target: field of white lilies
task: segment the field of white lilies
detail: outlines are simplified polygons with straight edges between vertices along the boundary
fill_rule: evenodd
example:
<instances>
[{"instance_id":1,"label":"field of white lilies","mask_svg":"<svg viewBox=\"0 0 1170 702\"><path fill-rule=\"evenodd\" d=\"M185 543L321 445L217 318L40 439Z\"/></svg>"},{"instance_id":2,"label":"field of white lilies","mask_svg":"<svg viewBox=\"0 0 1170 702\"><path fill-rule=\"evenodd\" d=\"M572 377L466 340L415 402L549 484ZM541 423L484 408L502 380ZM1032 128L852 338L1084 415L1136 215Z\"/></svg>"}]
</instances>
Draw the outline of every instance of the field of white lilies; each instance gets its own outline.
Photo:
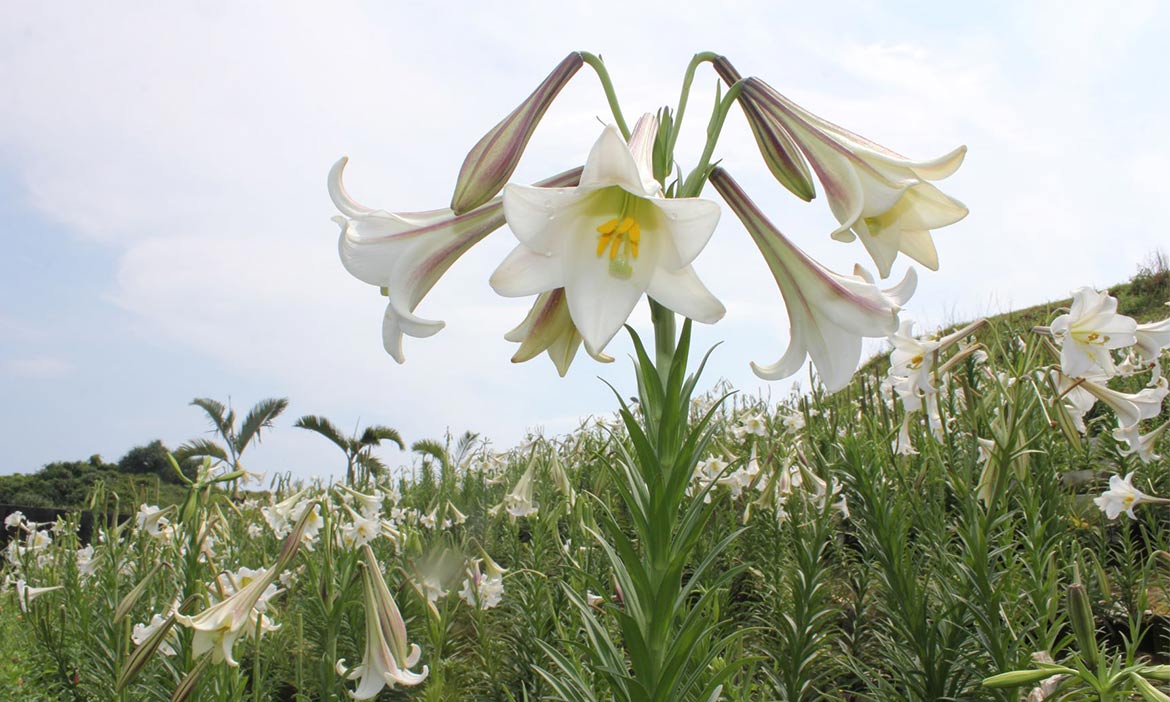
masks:
<instances>
[{"instance_id":1,"label":"field of white lilies","mask_svg":"<svg viewBox=\"0 0 1170 702\"><path fill-rule=\"evenodd\" d=\"M444 325L415 315L420 302L460 255L506 223L518 242L489 280L501 296L534 298L532 310L505 338L518 344L516 363L548 355L562 377L582 347L598 362L616 335L629 333L636 382L614 386L614 414L589 420L565 436L535 436L505 452L472 434L414 443L415 463L382 471L371 450L393 430L349 438L320 416L299 420L346 452L345 480L297 482L285 476L254 492L243 449L280 411L270 402L242 419L215 401L199 400L223 442L199 440L185 452L206 457L196 472L171 458L183 499L163 506L158 494L93 493L83 541L79 514L47 524L9 513L0 630L0 698L26 700L365 700L629 702L1170 700L1170 471L1156 452L1167 449L1165 354L1170 345L1166 265L1143 273L1139 319L1108 292L1080 287L1067 304L1023 321L984 321L923 337L901 313L918 280L914 267L888 289L860 266L839 275L811 258L769 220L717 157L716 146L729 109L742 109L769 172L795 197L809 202L819 181L842 243L859 242L883 279L900 256L935 271L940 263L930 231L962 220L968 209L933 185L961 167L965 146L934 160L912 161L809 112L755 76L743 78L724 56L700 52L687 67L677 108L645 113L629 127L603 61L575 51L469 151L448 209L395 213L359 204L343 187L344 157L327 176L344 268L386 296L381 342L401 364L405 337L420 345ZM770 268L790 319L789 346L775 363L751 367L768 381L793 376L809 361L816 381L778 404L741 395L702 374L710 350L691 348L692 323L717 323L727 312L691 266L715 231L723 206L701 196L708 183L734 213ZM585 65L600 79L612 117L580 167L530 186L508 183L531 135L563 86ZM685 171L674 154L696 69L709 62L722 81L694 167ZM644 296L649 299L654 340L645 343L627 321ZM856 371L865 338L886 339L891 351Z\"/></svg>"},{"instance_id":2,"label":"field of white lilies","mask_svg":"<svg viewBox=\"0 0 1170 702\"><path fill-rule=\"evenodd\" d=\"M1170 495L1170 474L1154 452L1164 431L1166 383L1155 361L1170 340L1165 325L1142 325L1131 347L1103 352L1062 331L1111 301L1086 288L1049 328L1018 337L986 324L931 340L896 334L888 371L873 364L837 395L815 392L772 405L715 388L691 397L643 389L640 402L558 438L537 438L501 454L476 439L423 443L414 469L381 480L359 471L352 484L274 484L271 495L231 491L240 474L212 464L189 486L187 503L163 509L137 502L151 496L95 494L99 523L89 544L78 542L76 521L39 524L9 517L4 644L25 666L5 698L28 700L320 700L354 698L449 700L645 699L638 632L663 637L667 666L657 671L688 699L870 700L1163 699L1170 639L1170 531L1160 495ZM678 405L677 426L691 448L674 537L694 547L687 561L657 563L639 529L634 465L667 402ZM1114 379L1076 372L1087 347L1098 362L1114 359Z\"/></svg>"}]
</instances>

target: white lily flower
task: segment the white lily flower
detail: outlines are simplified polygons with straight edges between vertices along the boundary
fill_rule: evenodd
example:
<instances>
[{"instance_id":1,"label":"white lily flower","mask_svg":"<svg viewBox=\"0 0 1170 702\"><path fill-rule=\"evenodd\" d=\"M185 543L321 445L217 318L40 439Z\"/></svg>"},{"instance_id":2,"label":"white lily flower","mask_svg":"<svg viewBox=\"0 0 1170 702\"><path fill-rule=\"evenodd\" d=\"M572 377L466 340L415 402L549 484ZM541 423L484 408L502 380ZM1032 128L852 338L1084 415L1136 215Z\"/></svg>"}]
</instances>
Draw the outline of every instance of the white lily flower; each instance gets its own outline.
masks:
<instances>
[{"instance_id":1,"label":"white lily flower","mask_svg":"<svg viewBox=\"0 0 1170 702\"><path fill-rule=\"evenodd\" d=\"M1160 437L1170 428L1170 420L1145 434L1140 433L1139 425L1123 426L1113 431L1114 438L1119 442L1123 442L1128 445L1120 450L1121 455L1126 456L1136 453L1143 462L1150 463L1160 460L1161 456L1154 453L1155 446Z\"/></svg>"},{"instance_id":2,"label":"white lily flower","mask_svg":"<svg viewBox=\"0 0 1170 702\"><path fill-rule=\"evenodd\" d=\"M1154 387L1147 387L1136 393L1125 393L1111 389L1102 382L1090 379L1081 378L1075 380L1079 382L1078 388L1082 389L1111 408L1117 417L1120 428L1127 428L1137 425L1140 421L1157 417L1161 412L1162 402L1170 392L1167 381L1162 377Z\"/></svg>"},{"instance_id":3,"label":"white lily flower","mask_svg":"<svg viewBox=\"0 0 1170 702\"><path fill-rule=\"evenodd\" d=\"M421 684L429 674L429 668L425 665L418 674L410 670L421 658L421 650L419 646L408 641L404 620L382 576L380 567L368 545L363 547L364 561L362 571L366 627L366 644L363 662L352 669L346 669L343 658L337 661L335 670L349 680L361 679L356 688L348 693L353 699L366 700L375 698L384 687L411 686Z\"/></svg>"},{"instance_id":4,"label":"white lily flower","mask_svg":"<svg viewBox=\"0 0 1170 702\"><path fill-rule=\"evenodd\" d=\"M6 528L11 529L19 528L23 527L26 521L25 515L20 510L16 510L12 512L5 518L4 523Z\"/></svg>"},{"instance_id":5,"label":"white lily flower","mask_svg":"<svg viewBox=\"0 0 1170 702\"><path fill-rule=\"evenodd\" d=\"M509 226L520 243L492 275L491 283L496 292L507 297L522 297L564 288L571 319L591 352L599 353L622 326L644 293L671 310L694 320L711 324L723 317L724 307L701 283L690 265L706 244L718 222L720 211L716 203L696 198L663 198L662 186L653 177L651 154L658 126L655 116L648 114L639 119L628 145L614 126L607 127L590 152L578 186L557 188L508 185L504 192L504 210Z\"/></svg>"},{"instance_id":6,"label":"white lily flower","mask_svg":"<svg viewBox=\"0 0 1170 702\"><path fill-rule=\"evenodd\" d=\"M847 242L859 237L876 264L882 277L886 278L897 255L900 251L933 271L938 269L938 258L930 231L959 221L969 213L965 205L945 194L928 182L946 178L957 170L965 157L966 147L962 146L939 158L929 161L913 161L808 112L755 77L744 80L743 97L754 103L784 128L806 157L825 189L830 208L841 225L832 233L834 239Z\"/></svg>"},{"instance_id":7,"label":"white lily flower","mask_svg":"<svg viewBox=\"0 0 1170 702\"><path fill-rule=\"evenodd\" d=\"M173 510L169 507L161 509L155 505L141 504L136 517L136 522L139 529L144 531L154 538L162 538L167 535L169 526L166 516Z\"/></svg>"},{"instance_id":8,"label":"white lily flower","mask_svg":"<svg viewBox=\"0 0 1170 702\"><path fill-rule=\"evenodd\" d=\"M533 498L533 480L536 462L531 460L528 466L514 487L505 497L501 505L494 508L497 512L501 507L514 519L538 515L539 505Z\"/></svg>"},{"instance_id":9,"label":"white lily flower","mask_svg":"<svg viewBox=\"0 0 1170 702\"><path fill-rule=\"evenodd\" d=\"M140 645L166 623L168 619L156 613L147 624L134 624L131 635L131 639L135 645ZM157 651L163 655L169 657L176 655L174 645L178 642L176 633L173 628L167 635L166 639L158 646Z\"/></svg>"},{"instance_id":10,"label":"white lily flower","mask_svg":"<svg viewBox=\"0 0 1170 702\"><path fill-rule=\"evenodd\" d=\"M760 437L767 437L767 426L766 419L760 413L755 413L742 418L739 424L735 427L733 427L732 432L737 439L742 439L749 434Z\"/></svg>"},{"instance_id":11,"label":"white lily flower","mask_svg":"<svg viewBox=\"0 0 1170 702\"><path fill-rule=\"evenodd\" d=\"M1138 324L1135 331L1136 342L1126 362L1138 369L1148 368L1153 370L1151 384L1156 383L1161 374L1161 368L1160 361L1162 352L1170 347L1170 317L1161 321L1142 324Z\"/></svg>"},{"instance_id":12,"label":"white lily flower","mask_svg":"<svg viewBox=\"0 0 1170 702\"><path fill-rule=\"evenodd\" d=\"M402 338L404 334L418 338L431 336L444 328L444 321L422 319L414 314L415 308L438 280L463 253L504 224L503 208L499 198L460 216L448 209L396 214L367 207L353 200L343 188L342 174L348 159L343 157L331 169L328 180L328 189L335 206L343 215L333 218L341 227L339 253L343 264L350 273L362 281L384 289L389 299L383 322L383 343L387 352L399 363L403 363ZM549 185L567 185L576 181L577 174L575 170L544 182Z\"/></svg>"},{"instance_id":13,"label":"white lily flower","mask_svg":"<svg viewBox=\"0 0 1170 702\"><path fill-rule=\"evenodd\" d=\"M863 337L886 337L898 329L898 312L913 293L916 283L915 271L909 268L901 284L884 291L879 289L869 274L857 265L852 276L833 273L808 256L777 230L726 171L717 167L709 179L738 216L764 256L781 291L790 319L790 344L780 361L765 367L752 362L753 371L761 378L775 380L790 376L799 370L807 357L811 358L823 383L830 392L840 390L849 382L859 361Z\"/></svg>"},{"instance_id":14,"label":"white lily flower","mask_svg":"<svg viewBox=\"0 0 1170 702\"><path fill-rule=\"evenodd\" d=\"M225 662L232 667L239 665L232 656L233 645L241 634L255 634L257 626L257 616L262 617L268 599L276 593L272 587L278 576L291 562L302 543L307 522L311 513L302 510L302 514L284 542L279 559L272 568L257 570L240 569L234 582L229 577L227 588L222 580L216 579L225 595L229 589L235 592L193 617L175 613L176 622L194 630L191 653L197 658L211 650L213 663ZM271 625L260 619L261 628L272 629Z\"/></svg>"},{"instance_id":15,"label":"white lily flower","mask_svg":"<svg viewBox=\"0 0 1170 702\"><path fill-rule=\"evenodd\" d=\"M24 579L17 579L13 584L13 588L21 611L27 613L29 604L35 599L47 593L63 589L62 585L47 587L29 587Z\"/></svg>"},{"instance_id":16,"label":"white lily flower","mask_svg":"<svg viewBox=\"0 0 1170 702\"><path fill-rule=\"evenodd\" d=\"M573 323L563 287L540 294L528 314L519 326L505 334L505 340L522 344L511 359L513 363L528 361L546 350L556 367L559 375L564 378L582 342L582 336ZM590 352L587 345L586 351L598 362L609 363L615 360L608 355Z\"/></svg>"},{"instance_id":17,"label":"white lily flower","mask_svg":"<svg viewBox=\"0 0 1170 702\"><path fill-rule=\"evenodd\" d=\"M922 394L934 392L935 388L931 382L931 375L934 363L935 353L940 347L940 343L935 340L917 338L913 334L913 320L902 320L897 332L888 338L893 347L890 356L889 376L905 378L908 391Z\"/></svg>"},{"instance_id":18,"label":"white lily flower","mask_svg":"<svg viewBox=\"0 0 1170 702\"><path fill-rule=\"evenodd\" d=\"M1072 377L1082 377L1097 370L1111 377L1117 372L1109 350L1133 346L1136 342L1136 323L1132 318L1117 314L1117 299L1107 294L1102 294L1089 287L1083 287L1073 292L1073 301L1069 312L1054 319L1051 325L1051 333L1061 344L1061 365L1063 373Z\"/></svg>"},{"instance_id":19,"label":"white lily flower","mask_svg":"<svg viewBox=\"0 0 1170 702\"><path fill-rule=\"evenodd\" d=\"M1170 500L1149 496L1134 488L1132 484L1133 472L1123 478L1117 475L1110 476L1109 488L1093 501L1110 520L1118 518L1123 510L1132 519L1136 519L1133 509L1139 505L1144 503L1163 504L1170 503Z\"/></svg>"}]
</instances>

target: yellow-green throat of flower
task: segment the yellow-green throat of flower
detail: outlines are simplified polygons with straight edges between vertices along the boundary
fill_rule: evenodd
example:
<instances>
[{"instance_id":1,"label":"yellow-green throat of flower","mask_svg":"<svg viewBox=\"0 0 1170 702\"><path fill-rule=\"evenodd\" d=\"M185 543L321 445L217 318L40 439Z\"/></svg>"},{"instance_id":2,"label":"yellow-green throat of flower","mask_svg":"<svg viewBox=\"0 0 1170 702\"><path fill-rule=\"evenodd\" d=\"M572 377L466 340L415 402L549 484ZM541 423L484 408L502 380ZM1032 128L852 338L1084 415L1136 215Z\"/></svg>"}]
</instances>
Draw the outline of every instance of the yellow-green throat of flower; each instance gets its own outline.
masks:
<instances>
[{"instance_id":1,"label":"yellow-green throat of flower","mask_svg":"<svg viewBox=\"0 0 1170 702\"><path fill-rule=\"evenodd\" d=\"M641 234L639 223L631 215L620 218L610 219L596 228L599 235L596 254L600 259L608 250L609 273L615 277L623 279L629 278L633 273L632 262L638 257Z\"/></svg>"}]
</instances>

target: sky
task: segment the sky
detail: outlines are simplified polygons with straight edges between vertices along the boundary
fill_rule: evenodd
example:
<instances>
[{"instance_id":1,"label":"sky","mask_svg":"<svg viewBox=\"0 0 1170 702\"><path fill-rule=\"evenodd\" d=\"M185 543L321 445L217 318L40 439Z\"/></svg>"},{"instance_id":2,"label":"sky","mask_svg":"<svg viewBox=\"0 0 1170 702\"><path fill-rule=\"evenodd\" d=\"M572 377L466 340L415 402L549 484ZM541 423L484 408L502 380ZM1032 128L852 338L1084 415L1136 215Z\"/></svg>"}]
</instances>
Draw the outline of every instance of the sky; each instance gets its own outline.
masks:
<instances>
[{"instance_id":1,"label":"sky","mask_svg":"<svg viewBox=\"0 0 1170 702\"><path fill-rule=\"evenodd\" d=\"M381 347L382 296L344 271L337 257L338 230L324 183L331 164L347 155L346 186L359 202L391 212L446 207L466 150L525 97L570 50L586 50L604 57L627 117L676 103L685 65L696 51L721 51L746 75L758 76L809 110L914 159L934 158L963 143L970 149L963 167L939 186L972 210L964 221L936 232L940 271L919 270L919 289L904 311L923 330L1064 297L1083 284L1102 288L1127 280L1154 250L1170 248L1163 222L1170 191L1170 101L1164 86L1170 13L1164 3L1134 1L1117 8L1096 2L903 3L735 1L709 4L572 2L450 3L442 13L423 3L208 2L51 3L8 0L0 8L0 397L0 473L30 472L51 461L118 456L157 437L173 447L209 429L193 397L228 400L241 414L264 397L289 397L289 409L244 460L250 470L336 476L345 466L339 451L317 435L291 427L299 415L322 414L347 430L370 424L392 425L409 441L474 430L504 449L531 432L566 433L584 417L612 413L616 400L600 378L633 395L629 340L619 335L607 350L618 361L603 366L580 354L564 380L545 356L517 365L503 334L524 319L530 301L497 297L486 281L516 241L505 227L457 261L417 310L448 325L439 335L405 341L406 364L396 364ZM728 310L721 323L695 328L699 349L721 342L705 378L726 378L745 392L780 398L792 384L756 380L748 362L772 363L788 344L785 308L767 267L726 206L721 223L694 268ZM787 194L768 174L742 117L733 109L715 155L790 238L833 271L870 264L862 247L829 239L836 224L822 196L806 204ZM599 83L587 67L578 73L541 122L513 178L525 184L580 164L610 116ZM700 68L676 157L687 169L699 154L717 77ZM411 454L388 448L380 455L392 465L409 463ZM647 331L648 309L640 305L630 321Z\"/></svg>"}]
</instances>

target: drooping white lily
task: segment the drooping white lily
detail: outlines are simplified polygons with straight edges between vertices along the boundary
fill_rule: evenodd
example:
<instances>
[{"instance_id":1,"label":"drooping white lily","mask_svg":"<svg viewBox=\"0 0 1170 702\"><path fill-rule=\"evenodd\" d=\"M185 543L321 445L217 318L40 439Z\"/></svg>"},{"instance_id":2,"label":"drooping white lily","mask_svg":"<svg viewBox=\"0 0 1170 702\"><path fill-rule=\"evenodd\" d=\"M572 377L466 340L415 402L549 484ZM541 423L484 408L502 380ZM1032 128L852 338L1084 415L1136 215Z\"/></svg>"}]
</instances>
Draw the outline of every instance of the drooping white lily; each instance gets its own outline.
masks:
<instances>
[{"instance_id":1,"label":"drooping white lily","mask_svg":"<svg viewBox=\"0 0 1170 702\"><path fill-rule=\"evenodd\" d=\"M1136 342L1128 360L1131 364L1139 369L1148 368L1152 370L1151 384L1156 383L1161 374L1161 356L1163 351L1170 348L1170 318L1159 321L1142 324L1138 324L1135 331L1135 338Z\"/></svg>"},{"instance_id":2,"label":"drooping white lily","mask_svg":"<svg viewBox=\"0 0 1170 702\"><path fill-rule=\"evenodd\" d=\"M418 674L408 670L420 660L421 650L419 646L408 641L404 620L381 574L381 569L368 545L362 547L364 558L362 572L366 627L366 643L363 663L347 670L342 659L338 660L335 667L338 673L350 680L361 679L355 690L348 692L353 699L366 700L375 698L384 687L411 686L421 684L429 674L429 668L425 665Z\"/></svg>"},{"instance_id":3,"label":"drooping white lily","mask_svg":"<svg viewBox=\"0 0 1170 702\"><path fill-rule=\"evenodd\" d=\"M1118 420L1119 427L1124 428L1133 427L1143 420L1157 417L1160 413L1163 400L1170 392L1166 379L1162 377L1156 386L1144 388L1136 393L1125 393L1111 389L1102 382L1088 379L1079 379L1078 387L1110 407L1114 412Z\"/></svg>"},{"instance_id":4,"label":"drooping white lily","mask_svg":"<svg viewBox=\"0 0 1170 702\"><path fill-rule=\"evenodd\" d=\"M280 574L292 561L302 543L307 522L315 510L316 504L312 510L305 509L285 540L280 556L273 567L250 572L247 584L237 581L235 592L196 615L188 616L176 613L175 617L177 622L194 630L192 653L197 658L211 650L213 663L225 662L234 667L238 665L232 655L233 645L241 634L254 632L257 621L257 606L273 594L270 588Z\"/></svg>"},{"instance_id":5,"label":"drooping white lily","mask_svg":"<svg viewBox=\"0 0 1170 702\"><path fill-rule=\"evenodd\" d=\"M19 606L22 612L27 612L29 604L35 599L47 593L63 589L62 585L47 587L29 587L24 579L17 579L13 584L13 588Z\"/></svg>"},{"instance_id":6,"label":"drooping white lily","mask_svg":"<svg viewBox=\"0 0 1170 702\"><path fill-rule=\"evenodd\" d=\"M1105 513L1108 519L1113 520L1120 516L1121 512L1126 512L1131 519L1137 519L1133 509L1142 503L1165 504L1170 503L1170 500L1146 495L1132 485L1133 472L1123 478L1117 475L1110 476L1109 488L1098 497L1094 499L1094 503Z\"/></svg>"},{"instance_id":7,"label":"drooping white lily","mask_svg":"<svg viewBox=\"0 0 1170 702\"><path fill-rule=\"evenodd\" d=\"M1110 377L1117 373L1110 350L1135 345L1137 324L1132 318L1117 313L1117 299L1107 294L1099 293L1091 287L1083 287L1073 292L1073 301L1069 312L1054 319L1051 325L1051 333L1061 344L1061 365L1063 373L1072 377L1083 377L1096 369Z\"/></svg>"},{"instance_id":8,"label":"drooping white lily","mask_svg":"<svg viewBox=\"0 0 1170 702\"><path fill-rule=\"evenodd\" d=\"M849 383L860 357L862 337L886 337L898 328L898 311L916 287L916 274L910 268L901 283L885 292L876 286L871 276L858 266L852 276L835 274L812 259L777 230L726 171L717 167L709 179L742 222L766 260L783 296L791 325L789 347L779 361L765 367L752 362L753 371L762 378L772 380L787 377L798 371L807 357L811 357L823 384L832 393Z\"/></svg>"},{"instance_id":9,"label":"drooping white lily","mask_svg":"<svg viewBox=\"0 0 1170 702\"><path fill-rule=\"evenodd\" d=\"M335 206L343 215L333 218L341 227L339 253L343 264L350 273L362 281L385 290L389 300L383 321L383 343L387 352L399 363L403 363L402 338L404 334L418 338L431 336L443 328L445 322L420 318L414 314L415 308L438 280L463 253L504 224L503 208L499 197L458 217L449 209L396 214L363 206L349 196L342 183L342 174L348 159L343 157L331 169L328 180L328 189ZM576 182L579 171L574 170L541 182L550 186L565 186Z\"/></svg>"},{"instance_id":10,"label":"drooping white lily","mask_svg":"<svg viewBox=\"0 0 1170 702\"><path fill-rule=\"evenodd\" d=\"M1155 446L1160 437L1170 429L1170 421L1167 421L1144 435L1140 433L1139 425L1123 426L1113 431L1113 436L1117 441L1126 443L1126 447L1120 449L1121 455L1126 456L1136 453L1143 462L1149 463L1160 460L1160 456L1154 453Z\"/></svg>"},{"instance_id":11,"label":"drooping white lily","mask_svg":"<svg viewBox=\"0 0 1170 702\"><path fill-rule=\"evenodd\" d=\"M517 327L505 334L505 340L521 344L511 360L515 363L527 361L546 351L556 367L559 375L564 378L582 342L582 336L572 322L563 287L540 294L526 317ZM592 352L586 347L587 352L598 362L608 363L614 360L611 356Z\"/></svg>"},{"instance_id":12,"label":"drooping white lily","mask_svg":"<svg viewBox=\"0 0 1170 702\"><path fill-rule=\"evenodd\" d=\"M905 379L907 390L917 393L929 393L935 390L931 378L935 355L940 347L939 341L913 336L913 320L902 320L897 332L888 338L893 347L890 356L889 376Z\"/></svg>"},{"instance_id":13,"label":"drooping white lily","mask_svg":"<svg viewBox=\"0 0 1170 702\"><path fill-rule=\"evenodd\" d=\"M578 186L557 188L508 185L504 192L504 210L509 226L520 243L492 275L491 283L496 292L507 297L523 297L563 288L572 321L590 351L598 354L619 330L644 293L669 309L695 320L711 324L724 316L724 307L701 283L690 265L709 240L721 213L716 203L696 198L664 198L661 184L654 179L651 156L658 125L655 116L647 114L639 120L627 145L615 127L607 127L591 150Z\"/></svg>"},{"instance_id":14,"label":"drooping white lily","mask_svg":"<svg viewBox=\"0 0 1170 702\"><path fill-rule=\"evenodd\" d=\"M503 502L490 510L491 514L496 514L502 509L508 513L513 519L538 515L539 505L533 499L533 480L536 463L534 459L529 464L524 472L511 491L504 497Z\"/></svg>"},{"instance_id":15,"label":"drooping white lily","mask_svg":"<svg viewBox=\"0 0 1170 702\"><path fill-rule=\"evenodd\" d=\"M835 239L847 242L859 237L876 264L882 277L887 277L898 252L903 253L932 270L938 270L938 258L930 231L959 221L969 213L965 205L943 193L929 182L945 178L956 171L964 159L967 147L961 146L939 158L928 161L913 161L808 112L755 77L744 80L742 96L762 108L764 114L781 124L804 154L824 187L830 208L841 225L831 234Z\"/></svg>"}]
</instances>

